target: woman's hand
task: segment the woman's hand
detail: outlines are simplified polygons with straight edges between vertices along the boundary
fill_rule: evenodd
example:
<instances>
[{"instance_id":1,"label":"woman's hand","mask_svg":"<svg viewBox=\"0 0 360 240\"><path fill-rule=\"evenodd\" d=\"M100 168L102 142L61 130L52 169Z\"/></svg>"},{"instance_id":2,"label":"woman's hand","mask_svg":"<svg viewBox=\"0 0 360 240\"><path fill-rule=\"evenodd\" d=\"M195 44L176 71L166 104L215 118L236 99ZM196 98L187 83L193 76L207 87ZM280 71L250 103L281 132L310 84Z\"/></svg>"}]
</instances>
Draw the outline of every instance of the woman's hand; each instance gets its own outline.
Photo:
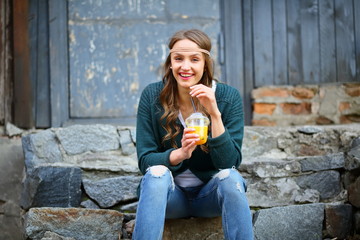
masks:
<instances>
[{"instance_id":1,"label":"woman's hand","mask_svg":"<svg viewBox=\"0 0 360 240\"><path fill-rule=\"evenodd\" d=\"M225 132L225 128L223 123L222 121L221 114L218 108L215 96L215 93L212 88L206 86L202 84L198 84L191 87L190 95L197 98L202 106L205 107L209 114L211 118L211 136L214 138L219 136Z\"/></svg>"},{"instance_id":2,"label":"woman's hand","mask_svg":"<svg viewBox=\"0 0 360 240\"><path fill-rule=\"evenodd\" d=\"M196 146L196 141L199 141L199 135L194 133L195 130L191 128L185 128L183 132L183 136L181 141L182 147L171 152L170 157L170 161L171 165L176 165L185 160L190 158L197 145Z\"/></svg>"},{"instance_id":3,"label":"woman's hand","mask_svg":"<svg viewBox=\"0 0 360 240\"><path fill-rule=\"evenodd\" d=\"M191 97L196 97L199 101L202 106L204 106L210 115L211 116L219 115L220 113L218 109L217 102L216 103L215 93L212 88L206 86L202 84L198 84L191 87L189 88L191 89L190 93Z\"/></svg>"}]
</instances>

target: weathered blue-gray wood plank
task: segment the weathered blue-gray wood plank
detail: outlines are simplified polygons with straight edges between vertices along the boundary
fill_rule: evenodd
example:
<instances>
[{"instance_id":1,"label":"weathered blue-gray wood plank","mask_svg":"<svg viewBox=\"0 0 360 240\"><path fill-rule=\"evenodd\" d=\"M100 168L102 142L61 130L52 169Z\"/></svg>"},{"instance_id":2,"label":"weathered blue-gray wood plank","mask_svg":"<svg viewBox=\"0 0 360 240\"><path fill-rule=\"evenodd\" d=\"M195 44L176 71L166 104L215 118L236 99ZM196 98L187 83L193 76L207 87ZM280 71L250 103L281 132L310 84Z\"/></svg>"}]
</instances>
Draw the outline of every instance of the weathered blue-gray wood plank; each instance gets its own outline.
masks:
<instances>
[{"instance_id":1,"label":"weathered blue-gray wood plank","mask_svg":"<svg viewBox=\"0 0 360 240\"><path fill-rule=\"evenodd\" d=\"M287 3L287 25L288 33L287 31L288 47L288 61L289 67L288 71L289 83L294 85L303 83L303 73L302 68L303 70L302 62L303 58L302 56L301 33L301 23L300 10L301 12L300 4L300 0L288 0Z\"/></svg>"},{"instance_id":2,"label":"weathered blue-gray wood plank","mask_svg":"<svg viewBox=\"0 0 360 240\"><path fill-rule=\"evenodd\" d=\"M244 98L245 122L246 124L251 125L252 113L251 96L251 92L254 88L254 77L253 52L253 48L252 21L251 23L252 15L252 0L243 0L243 14L244 18L243 27L244 37L243 41L244 47L244 83L243 81L245 92L243 98Z\"/></svg>"},{"instance_id":3,"label":"weathered blue-gray wood plank","mask_svg":"<svg viewBox=\"0 0 360 240\"><path fill-rule=\"evenodd\" d=\"M303 83L308 84L315 83L315 84L319 83L320 75L320 60L319 55L320 51L319 42L319 31L318 24L314 24L319 22L318 17L318 0L301 0L301 40L302 48L303 76Z\"/></svg>"},{"instance_id":4,"label":"weathered blue-gray wood plank","mask_svg":"<svg viewBox=\"0 0 360 240\"><path fill-rule=\"evenodd\" d=\"M36 93L37 91L36 98L36 126L38 127L45 128L50 127L50 97L49 74L49 37L48 4L48 0L39 0L38 11L38 37L38 47L37 64ZM38 110L41 109L41 111Z\"/></svg>"},{"instance_id":5,"label":"weathered blue-gray wood plank","mask_svg":"<svg viewBox=\"0 0 360 240\"><path fill-rule=\"evenodd\" d=\"M356 0L354 0L354 9L355 27L355 39L356 59L356 68L357 72L356 77L356 81L360 82L360 1Z\"/></svg>"},{"instance_id":6,"label":"weathered blue-gray wood plank","mask_svg":"<svg viewBox=\"0 0 360 240\"><path fill-rule=\"evenodd\" d=\"M334 0L319 0L319 26L320 40L319 38L320 46L320 82L324 83L329 82L336 82L337 73L336 72L336 54L335 31L335 23L334 4Z\"/></svg>"},{"instance_id":7,"label":"weathered blue-gray wood plank","mask_svg":"<svg viewBox=\"0 0 360 240\"><path fill-rule=\"evenodd\" d=\"M37 106L37 73L38 51L39 47L38 40L38 33L39 15L38 11L39 5L39 0L29 0L29 19L28 23L29 29L28 28L29 34L29 43L30 65L30 71L29 75L30 75L32 91L33 101L33 106L32 108L33 116L35 116L35 124L37 124L36 120L37 118L37 110L36 112Z\"/></svg>"},{"instance_id":8,"label":"weathered blue-gray wood plank","mask_svg":"<svg viewBox=\"0 0 360 240\"><path fill-rule=\"evenodd\" d=\"M274 81L273 81L275 85L284 85L288 84L288 75L287 68L288 70L287 53L287 42L286 33L287 31L286 26L287 22L286 15L286 0L277 0L273 2L272 6L273 22L273 47L274 69Z\"/></svg>"},{"instance_id":9,"label":"weathered blue-gray wood plank","mask_svg":"<svg viewBox=\"0 0 360 240\"><path fill-rule=\"evenodd\" d=\"M355 50L354 21L353 0L335 0L336 22L336 50L337 58L337 78L338 82L343 82L354 81L356 76L356 69Z\"/></svg>"},{"instance_id":10,"label":"weathered blue-gray wood plank","mask_svg":"<svg viewBox=\"0 0 360 240\"><path fill-rule=\"evenodd\" d=\"M244 86L243 82L244 80L243 43L242 45L243 38L243 34L241 30L243 25L242 8L242 0L236 1L230 1L226 3L223 7L223 15L227 17L223 17L223 29L225 36L224 40L225 48L225 69L224 67L225 73L223 74L224 78L223 81L236 88L240 91L241 95L244 95Z\"/></svg>"},{"instance_id":11,"label":"weathered blue-gray wood plank","mask_svg":"<svg viewBox=\"0 0 360 240\"><path fill-rule=\"evenodd\" d=\"M68 120L69 116L68 107L69 107L68 98L69 93L68 90L68 53L67 49L68 45L67 36L67 0L49 0L49 50L51 66L50 67L50 76L51 82L50 86L51 98L51 127L57 127L62 126L63 123Z\"/></svg>"},{"instance_id":12,"label":"weathered blue-gray wood plank","mask_svg":"<svg viewBox=\"0 0 360 240\"><path fill-rule=\"evenodd\" d=\"M273 43L272 26L272 22L271 1L265 0L254 0L253 3L253 21L254 43L254 63L255 85L257 87L273 83Z\"/></svg>"}]
</instances>

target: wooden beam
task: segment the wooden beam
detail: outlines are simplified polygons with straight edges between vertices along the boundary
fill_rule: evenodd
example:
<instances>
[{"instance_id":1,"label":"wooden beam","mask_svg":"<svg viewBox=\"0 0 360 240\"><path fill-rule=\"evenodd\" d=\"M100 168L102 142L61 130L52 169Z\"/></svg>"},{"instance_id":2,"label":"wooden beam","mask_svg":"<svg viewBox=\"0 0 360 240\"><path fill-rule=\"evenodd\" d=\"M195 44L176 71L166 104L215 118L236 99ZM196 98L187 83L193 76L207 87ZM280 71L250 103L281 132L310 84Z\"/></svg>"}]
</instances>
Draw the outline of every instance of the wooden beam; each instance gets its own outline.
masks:
<instances>
[{"instance_id":1,"label":"wooden beam","mask_svg":"<svg viewBox=\"0 0 360 240\"><path fill-rule=\"evenodd\" d=\"M23 128L30 128L34 126L32 92L32 87L30 79L30 73L29 69L30 65L29 50L28 23L28 1L18 0L13 0L13 36L14 58L14 124Z\"/></svg>"},{"instance_id":2,"label":"wooden beam","mask_svg":"<svg viewBox=\"0 0 360 240\"><path fill-rule=\"evenodd\" d=\"M12 68L11 59L11 42L10 40L11 36L10 15L11 17L10 4L11 0L0 1L0 124L4 124L12 121L11 108L12 90L11 86L12 76L11 72Z\"/></svg>"}]
</instances>

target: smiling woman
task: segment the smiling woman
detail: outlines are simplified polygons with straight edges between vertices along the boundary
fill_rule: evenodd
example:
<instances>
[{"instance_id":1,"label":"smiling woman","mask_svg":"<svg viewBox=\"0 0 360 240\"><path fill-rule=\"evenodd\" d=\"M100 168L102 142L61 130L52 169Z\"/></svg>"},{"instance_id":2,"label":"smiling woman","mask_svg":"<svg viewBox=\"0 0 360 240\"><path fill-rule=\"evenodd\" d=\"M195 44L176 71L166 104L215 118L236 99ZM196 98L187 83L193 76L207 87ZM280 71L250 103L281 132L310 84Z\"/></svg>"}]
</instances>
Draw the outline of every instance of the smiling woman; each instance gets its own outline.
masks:
<instances>
[{"instance_id":1,"label":"smiling woman","mask_svg":"<svg viewBox=\"0 0 360 240\"><path fill-rule=\"evenodd\" d=\"M243 134L243 123L242 100L237 90L213 79L213 62L210 55L211 47L211 41L205 33L197 29L175 32L169 43L170 52L164 65L165 74L162 81L148 85L142 93L138 109L136 135L138 163L140 170L144 175L140 184L138 205L133 239L162 239L165 219L174 218L199 217L211 217L222 216L222 222L224 233L226 239L253 239L251 215L245 193L246 185L244 180L237 170L242 160L241 149ZM197 145L200 141L200 136L196 134L194 128L187 127L184 120L192 114L194 110L207 117L210 122L207 141L202 141L202 145Z\"/></svg>"}]
</instances>

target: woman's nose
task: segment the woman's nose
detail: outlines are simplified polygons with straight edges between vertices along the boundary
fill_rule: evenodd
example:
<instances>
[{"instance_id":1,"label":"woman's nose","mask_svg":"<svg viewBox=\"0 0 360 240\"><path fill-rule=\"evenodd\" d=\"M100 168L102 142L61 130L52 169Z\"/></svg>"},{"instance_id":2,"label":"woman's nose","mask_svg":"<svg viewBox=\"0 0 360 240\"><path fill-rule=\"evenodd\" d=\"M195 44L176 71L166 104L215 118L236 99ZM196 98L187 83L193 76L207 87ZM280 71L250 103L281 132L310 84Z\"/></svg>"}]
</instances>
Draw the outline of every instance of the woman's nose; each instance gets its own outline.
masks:
<instances>
[{"instance_id":1,"label":"woman's nose","mask_svg":"<svg viewBox=\"0 0 360 240\"><path fill-rule=\"evenodd\" d=\"M181 65L182 70L190 70L190 65L188 61L183 61L182 67Z\"/></svg>"}]
</instances>

